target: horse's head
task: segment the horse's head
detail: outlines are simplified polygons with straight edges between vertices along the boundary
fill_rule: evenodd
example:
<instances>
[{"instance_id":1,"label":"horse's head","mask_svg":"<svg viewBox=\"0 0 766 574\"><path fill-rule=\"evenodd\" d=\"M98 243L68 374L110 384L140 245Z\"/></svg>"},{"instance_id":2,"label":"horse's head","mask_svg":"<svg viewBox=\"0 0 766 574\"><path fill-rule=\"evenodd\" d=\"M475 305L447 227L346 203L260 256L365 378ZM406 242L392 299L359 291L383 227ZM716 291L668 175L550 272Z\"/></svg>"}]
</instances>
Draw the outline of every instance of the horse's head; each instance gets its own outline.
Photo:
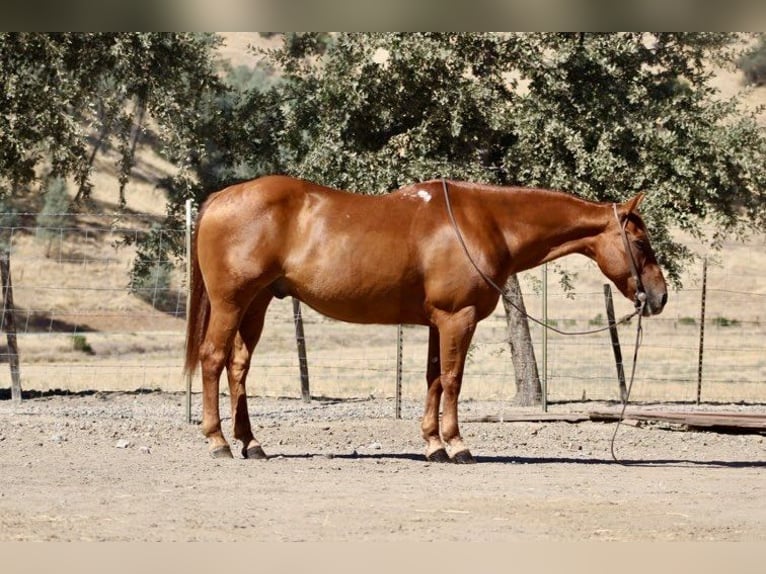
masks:
<instances>
[{"instance_id":1,"label":"horse's head","mask_svg":"<svg viewBox=\"0 0 766 574\"><path fill-rule=\"evenodd\" d=\"M614 204L611 208L610 222L596 242L595 259L600 269L617 287L625 297L635 302L637 307L644 301L643 316L658 314L662 311L667 300L667 286L662 272L657 262L643 221L636 210L644 196L642 192L623 204Z\"/></svg>"}]
</instances>

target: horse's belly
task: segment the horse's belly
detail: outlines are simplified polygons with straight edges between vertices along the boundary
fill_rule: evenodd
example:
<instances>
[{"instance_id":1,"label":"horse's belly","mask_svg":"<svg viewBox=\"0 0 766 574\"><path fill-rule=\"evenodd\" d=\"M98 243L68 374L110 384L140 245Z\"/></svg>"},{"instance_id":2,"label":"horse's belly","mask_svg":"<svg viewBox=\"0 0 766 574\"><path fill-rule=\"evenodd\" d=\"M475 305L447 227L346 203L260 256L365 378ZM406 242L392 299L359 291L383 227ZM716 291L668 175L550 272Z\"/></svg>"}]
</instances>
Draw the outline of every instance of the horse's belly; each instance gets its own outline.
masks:
<instances>
[{"instance_id":1,"label":"horse's belly","mask_svg":"<svg viewBox=\"0 0 766 574\"><path fill-rule=\"evenodd\" d=\"M401 322L398 310L388 307L382 307L377 304L366 304L359 305L347 302L336 304L325 301L316 301L301 299L303 301L313 309L325 316L341 321L353 323L376 324L397 324Z\"/></svg>"},{"instance_id":2,"label":"horse's belly","mask_svg":"<svg viewBox=\"0 0 766 574\"><path fill-rule=\"evenodd\" d=\"M423 308L423 297L417 295L417 289L400 284L393 283L389 285L372 287L363 285L359 280L348 283L339 284L337 276L332 281L328 279L319 279L291 285L287 288L288 292L321 314L340 321L370 324L424 323L425 319Z\"/></svg>"}]
</instances>

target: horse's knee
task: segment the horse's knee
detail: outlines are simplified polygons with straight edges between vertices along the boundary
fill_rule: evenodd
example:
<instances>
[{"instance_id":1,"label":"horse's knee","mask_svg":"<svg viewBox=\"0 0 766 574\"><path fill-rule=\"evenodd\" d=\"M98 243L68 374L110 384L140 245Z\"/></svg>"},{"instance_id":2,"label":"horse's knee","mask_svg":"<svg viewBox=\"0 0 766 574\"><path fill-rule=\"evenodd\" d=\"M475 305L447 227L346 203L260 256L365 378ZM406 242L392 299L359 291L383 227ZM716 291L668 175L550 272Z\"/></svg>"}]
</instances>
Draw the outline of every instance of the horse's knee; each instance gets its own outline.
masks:
<instances>
[{"instance_id":1,"label":"horse's knee","mask_svg":"<svg viewBox=\"0 0 766 574\"><path fill-rule=\"evenodd\" d=\"M203 373L220 373L227 359L227 354L224 349L215 347L214 345L207 343L202 345L201 345L199 354L200 362Z\"/></svg>"},{"instance_id":2,"label":"horse's knee","mask_svg":"<svg viewBox=\"0 0 766 574\"><path fill-rule=\"evenodd\" d=\"M244 385L249 369L249 365L233 362L229 362L227 365L229 380L230 384L239 385Z\"/></svg>"},{"instance_id":3,"label":"horse's knee","mask_svg":"<svg viewBox=\"0 0 766 574\"><path fill-rule=\"evenodd\" d=\"M232 353L227 364L227 368L229 372L237 381L242 380L246 377L249 371L250 363L250 354Z\"/></svg>"},{"instance_id":4,"label":"horse's knee","mask_svg":"<svg viewBox=\"0 0 766 574\"><path fill-rule=\"evenodd\" d=\"M458 395L460 391L461 385L461 381L459 377L455 375L451 374L446 374L441 376L441 384L443 393L448 397L452 397Z\"/></svg>"}]
</instances>

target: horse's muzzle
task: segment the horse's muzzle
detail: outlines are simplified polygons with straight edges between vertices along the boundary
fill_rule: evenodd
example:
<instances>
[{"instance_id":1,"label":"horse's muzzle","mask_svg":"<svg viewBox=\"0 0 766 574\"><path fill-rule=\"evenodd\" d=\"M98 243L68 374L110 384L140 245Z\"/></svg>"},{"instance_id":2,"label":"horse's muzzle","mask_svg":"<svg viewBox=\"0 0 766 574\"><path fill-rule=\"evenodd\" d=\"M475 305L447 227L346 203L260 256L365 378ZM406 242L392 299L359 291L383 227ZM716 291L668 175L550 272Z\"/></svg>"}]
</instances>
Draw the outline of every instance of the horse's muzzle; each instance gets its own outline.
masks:
<instances>
[{"instance_id":1,"label":"horse's muzzle","mask_svg":"<svg viewBox=\"0 0 766 574\"><path fill-rule=\"evenodd\" d=\"M663 310L668 298L667 291L664 291L656 293L648 294L644 292L639 292L636 297L636 306L640 307L643 301L643 310L642 315L647 317L650 316L660 314Z\"/></svg>"}]
</instances>

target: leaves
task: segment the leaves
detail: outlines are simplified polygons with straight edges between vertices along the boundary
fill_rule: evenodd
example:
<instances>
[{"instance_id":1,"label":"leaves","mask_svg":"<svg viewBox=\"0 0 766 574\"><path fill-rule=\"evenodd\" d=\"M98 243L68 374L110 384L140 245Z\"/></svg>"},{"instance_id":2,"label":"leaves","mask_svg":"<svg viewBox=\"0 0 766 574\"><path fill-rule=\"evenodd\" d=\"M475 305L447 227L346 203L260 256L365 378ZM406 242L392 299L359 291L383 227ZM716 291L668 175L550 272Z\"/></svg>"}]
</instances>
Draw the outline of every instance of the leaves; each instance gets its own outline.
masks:
<instances>
[{"instance_id":1,"label":"leaves","mask_svg":"<svg viewBox=\"0 0 766 574\"><path fill-rule=\"evenodd\" d=\"M764 166L764 135L751 114L742 110L736 100L724 100L711 85L710 62L732 62L738 35L714 33L526 34L387 33L383 34L340 34L321 52L295 48L313 45L314 38L293 35L283 50L272 53L273 62L284 70L284 82L274 89L282 103L283 123L277 141L285 171L334 186L379 193L413 181L441 176L562 189L595 200L615 201L646 190L645 216L653 230L653 240L671 278L676 281L690 253L672 240L669 231L675 224L698 233L704 219L712 219L723 232L762 221L766 172Z\"/></svg>"},{"instance_id":2,"label":"leaves","mask_svg":"<svg viewBox=\"0 0 766 574\"><path fill-rule=\"evenodd\" d=\"M672 239L670 230L677 226L702 236L702 221L714 221L718 235L766 224L766 139L752 112L745 111L736 99L724 99L711 84L711 63L730 64L736 61L741 35L717 33L396 33L285 33L283 47L266 52L265 64L255 71L231 70L223 81L217 76L212 52L218 40L214 35L154 33L53 34L9 33L0 36L0 188L34 180L35 169L47 162L60 175L73 174L86 192L92 153L86 138L96 132L123 151L120 168L124 179L131 169L132 135L140 135L136 114L145 109L165 155L180 167L177 175L165 184L169 192L168 220L181 219L186 198L201 199L232 180L275 172L288 173L333 186L378 194L417 180L445 177L504 184L558 188L593 200L616 201L647 191L642 211L652 231L653 243L672 280L676 280L690 253Z\"/></svg>"},{"instance_id":3,"label":"leaves","mask_svg":"<svg viewBox=\"0 0 766 574\"><path fill-rule=\"evenodd\" d=\"M91 161L87 139L91 128L104 132L99 142L112 130L122 154L119 167L122 180L126 179L132 166L132 135L136 135L135 121L146 109L156 123L169 155L181 163L196 142L195 104L207 90L214 89L217 83L210 52L216 40L212 35L156 33L2 33L0 37L0 76L3 82L0 97L0 184L7 194L22 184L32 182L36 177L35 168L47 163L51 172L63 177L73 173L86 194Z\"/></svg>"}]
</instances>

